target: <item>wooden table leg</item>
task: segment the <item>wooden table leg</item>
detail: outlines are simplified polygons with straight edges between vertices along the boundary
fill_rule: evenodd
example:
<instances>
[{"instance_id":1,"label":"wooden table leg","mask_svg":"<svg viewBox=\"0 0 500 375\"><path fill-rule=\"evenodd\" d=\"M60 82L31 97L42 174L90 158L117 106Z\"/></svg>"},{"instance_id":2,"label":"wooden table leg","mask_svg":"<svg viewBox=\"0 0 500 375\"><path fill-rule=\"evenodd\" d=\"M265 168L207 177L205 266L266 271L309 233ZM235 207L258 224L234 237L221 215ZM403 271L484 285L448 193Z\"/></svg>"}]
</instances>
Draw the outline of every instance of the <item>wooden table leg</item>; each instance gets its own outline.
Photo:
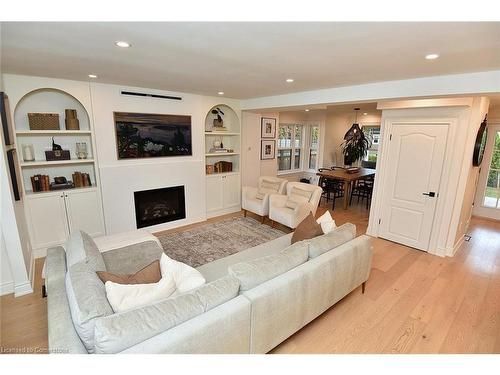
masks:
<instances>
[{"instance_id":1,"label":"wooden table leg","mask_svg":"<svg viewBox=\"0 0 500 375\"><path fill-rule=\"evenodd\" d=\"M350 191L350 181L345 180L344 183L344 202L343 206L344 210L347 210L349 201Z\"/></svg>"}]
</instances>

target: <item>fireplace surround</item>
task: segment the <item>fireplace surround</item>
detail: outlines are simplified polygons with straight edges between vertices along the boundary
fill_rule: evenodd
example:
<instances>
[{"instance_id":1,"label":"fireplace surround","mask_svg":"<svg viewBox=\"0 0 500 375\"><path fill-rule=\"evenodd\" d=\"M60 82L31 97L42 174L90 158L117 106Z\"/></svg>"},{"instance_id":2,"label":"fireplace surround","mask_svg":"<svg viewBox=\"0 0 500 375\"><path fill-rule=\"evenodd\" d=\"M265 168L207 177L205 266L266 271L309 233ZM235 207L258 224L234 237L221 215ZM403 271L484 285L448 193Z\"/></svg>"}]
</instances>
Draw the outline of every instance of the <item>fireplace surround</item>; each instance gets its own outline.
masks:
<instances>
[{"instance_id":1,"label":"fireplace surround","mask_svg":"<svg viewBox=\"0 0 500 375\"><path fill-rule=\"evenodd\" d=\"M185 201L185 191L184 186L169 187L134 192L134 197L136 220L137 229L141 228L164 223L186 218Z\"/></svg>"}]
</instances>

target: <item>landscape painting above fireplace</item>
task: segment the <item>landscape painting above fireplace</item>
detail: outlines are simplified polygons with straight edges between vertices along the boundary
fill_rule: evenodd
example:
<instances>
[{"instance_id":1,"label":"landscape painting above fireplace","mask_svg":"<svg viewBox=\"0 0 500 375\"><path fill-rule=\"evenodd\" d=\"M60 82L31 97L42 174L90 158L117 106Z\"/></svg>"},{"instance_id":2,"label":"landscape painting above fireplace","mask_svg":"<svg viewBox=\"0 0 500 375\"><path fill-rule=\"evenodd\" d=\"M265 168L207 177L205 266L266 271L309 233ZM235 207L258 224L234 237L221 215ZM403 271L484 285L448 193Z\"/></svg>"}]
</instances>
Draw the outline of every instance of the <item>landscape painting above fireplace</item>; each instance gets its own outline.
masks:
<instances>
[{"instance_id":1,"label":"landscape painting above fireplace","mask_svg":"<svg viewBox=\"0 0 500 375\"><path fill-rule=\"evenodd\" d=\"M187 156L192 155L192 145L191 116L177 115L153 114L148 114L121 112L114 112L114 116L117 144L117 149L118 159L179 156Z\"/></svg>"}]
</instances>

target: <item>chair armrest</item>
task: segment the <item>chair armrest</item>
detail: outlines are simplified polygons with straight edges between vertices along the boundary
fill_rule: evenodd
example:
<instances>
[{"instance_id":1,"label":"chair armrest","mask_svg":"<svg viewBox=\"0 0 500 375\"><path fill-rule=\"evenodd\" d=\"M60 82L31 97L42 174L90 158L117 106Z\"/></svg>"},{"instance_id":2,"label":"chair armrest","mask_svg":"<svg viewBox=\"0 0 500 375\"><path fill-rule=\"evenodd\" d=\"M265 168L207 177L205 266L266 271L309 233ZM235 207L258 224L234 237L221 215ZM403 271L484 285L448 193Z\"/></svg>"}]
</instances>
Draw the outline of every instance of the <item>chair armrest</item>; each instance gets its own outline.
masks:
<instances>
[{"instance_id":1,"label":"chair armrest","mask_svg":"<svg viewBox=\"0 0 500 375\"><path fill-rule=\"evenodd\" d=\"M255 187L247 186L243 186L242 189L242 196L245 198L255 198L256 195L258 191L259 190Z\"/></svg>"},{"instance_id":2,"label":"chair armrest","mask_svg":"<svg viewBox=\"0 0 500 375\"><path fill-rule=\"evenodd\" d=\"M269 203L271 208L271 206L276 207L284 207L288 198L288 196L287 195L275 194L271 194L269 197Z\"/></svg>"},{"instance_id":3,"label":"chair armrest","mask_svg":"<svg viewBox=\"0 0 500 375\"><path fill-rule=\"evenodd\" d=\"M313 212L312 208L312 204L308 202L304 203L301 203L296 206L294 210L294 217L295 223L297 226L301 222L308 216L310 212Z\"/></svg>"}]
</instances>

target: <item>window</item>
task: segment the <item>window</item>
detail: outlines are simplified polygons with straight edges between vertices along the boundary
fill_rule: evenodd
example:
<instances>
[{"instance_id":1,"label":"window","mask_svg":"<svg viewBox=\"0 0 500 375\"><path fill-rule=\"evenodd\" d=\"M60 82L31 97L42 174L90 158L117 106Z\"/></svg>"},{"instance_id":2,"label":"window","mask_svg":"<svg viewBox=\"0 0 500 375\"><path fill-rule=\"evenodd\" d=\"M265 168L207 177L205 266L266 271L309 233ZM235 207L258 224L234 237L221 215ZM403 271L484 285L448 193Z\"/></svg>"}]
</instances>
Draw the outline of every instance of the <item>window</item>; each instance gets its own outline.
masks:
<instances>
[{"instance_id":1,"label":"window","mask_svg":"<svg viewBox=\"0 0 500 375\"><path fill-rule=\"evenodd\" d=\"M371 140L372 144L367 154L364 159L366 161L376 162L378 157L378 147L380 143L380 126L373 126L369 125L371 126L363 126L362 129L365 133Z\"/></svg>"},{"instance_id":2,"label":"window","mask_svg":"<svg viewBox=\"0 0 500 375\"><path fill-rule=\"evenodd\" d=\"M308 165L308 169L317 169L318 163L319 141L319 126L310 126L309 157Z\"/></svg>"},{"instance_id":3,"label":"window","mask_svg":"<svg viewBox=\"0 0 500 375\"><path fill-rule=\"evenodd\" d=\"M318 164L319 142L319 126L308 124L279 124L277 157L278 161L278 171L285 172L301 171L305 169L316 169Z\"/></svg>"},{"instance_id":4,"label":"window","mask_svg":"<svg viewBox=\"0 0 500 375\"><path fill-rule=\"evenodd\" d=\"M483 203L483 206L490 208L495 208L500 209L500 131L496 131L495 138L492 153L492 158L489 170Z\"/></svg>"}]
</instances>

